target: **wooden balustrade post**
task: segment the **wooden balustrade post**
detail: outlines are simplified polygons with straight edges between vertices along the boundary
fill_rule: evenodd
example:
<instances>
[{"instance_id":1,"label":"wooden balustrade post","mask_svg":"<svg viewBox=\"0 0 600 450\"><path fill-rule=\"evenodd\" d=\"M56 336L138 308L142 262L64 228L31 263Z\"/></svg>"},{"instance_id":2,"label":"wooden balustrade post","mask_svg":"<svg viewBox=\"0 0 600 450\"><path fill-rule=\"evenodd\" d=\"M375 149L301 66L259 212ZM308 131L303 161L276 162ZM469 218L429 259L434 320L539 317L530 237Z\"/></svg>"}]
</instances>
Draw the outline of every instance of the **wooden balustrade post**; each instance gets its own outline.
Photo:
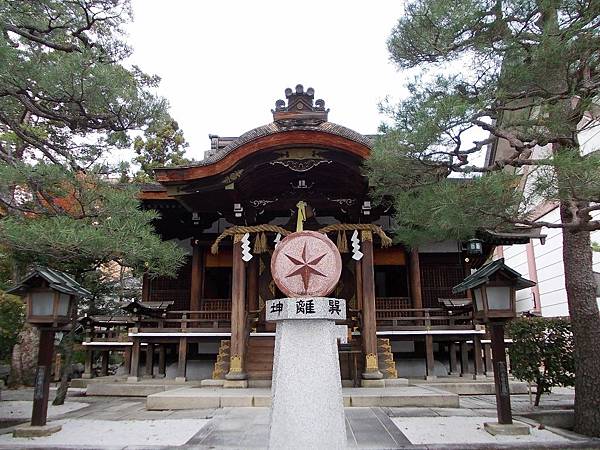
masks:
<instances>
[{"instance_id":1,"label":"wooden balustrade post","mask_svg":"<svg viewBox=\"0 0 600 450\"><path fill-rule=\"evenodd\" d=\"M110 352L107 350L103 350L101 353L101 367L100 376L108 376L109 358Z\"/></svg>"},{"instance_id":2,"label":"wooden balustrade post","mask_svg":"<svg viewBox=\"0 0 600 450\"><path fill-rule=\"evenodd\" d=\"M469 366L468 351L468 345L466 341L462 341L460 344L461 371L460 376L463 377L467 376L470 372Z\"/></svg>"},{"instance_id":3,"label":"wooden balustrade post","mask_svg":"<svg viewBox=\"0 0 600 450\"><path fill-rule=\"evenodd\" d=\"M132 347L131 360L130 376L128 378L128 382L137 382L139 379L139 373L140 357L141 345L140 338L136 337L132 338L133 343Z\"/></svg>"},{"instance_id":4,"label":"wooden balustrade post","mask_svg":"<svg viewBox=\"0 0 600 450\"><path fill-rule=\"evenodd\" d=\"M489 377L494 375L493 374L493 367L491 351L491 345L490 343L487 343L483 344L484 353L485 365L485 375Z\"/></svg>"},{"instance_id":5,"label":"wooden balustrade post","mask_svg":"<svg viewBox=\"0 0 600 450\"><path fill-rule=\"evenodd\" d=\"M433 344L433 337L431 334L425 335L426 364L426 373L425 380L433 380L437 378L435 374L435 364Z\"/></svg>"},{"instance_id":6,"label":"wooden balustrade post","mask_svg":"<svg viewBox=\"0 0 600 450\"><path fill-rule=\"evenodd\" d=\"M127 347L123 352L123 357L125 370L127 374L130 374L131 368L131 352L132 354L131 348Z\"/></svg>"},{"instance_id":7,"label":"wooden balustrade post","mask_svg":"<svg viewBox=\"0 0 600 450\"><path fill-rule=\"evenodd\" d=\"M187 356L187 337L180 337L178 351L178 365L177 370L176 381L182 382L186 382Z\"/></svg>"},{"instance_id":8,"label":"wooden balustrade post","mask_svg":"<svg viewBox=\"0 0 600 450\"><path fill-rule=\"evenodd\" d=\"M158 375L164 377L166 376L166 352L165 345L160 343L159 347L158 352L159 350L158 357Z\"/></svg>"},{"instance_id":9,"label":"wooden balustrade post","mask_svg":"<svg viewBox=\"0 0 600 450\"><path fill-rule=\"evenodd\" d=\"M461 372L458 369L457 350L456 346L457 347L455 342L450 342L449 347L449 366L450 372L449 370L449 375L457 375Z\"/></svg>"},{"instance_id":10,"label":"wooden balustrade post","mask_svg":"<svg viewBox=\"0 0 600 450\"><path fill-rule=\"evenodd\" d=\"M146 347L146 354L145 373L145 377L149 378L153 378L154 355L154 351L155 345L152 343L148 343Z\"/></svg>"},{"instance_id":11,"label":"wooden balustrade post","mask_svg":"<svg viewBox=\"0 0 600 450\"><path fill-rule=\"evenodd\" d=\"M485 377L483 363L482 347L480 335L476 334L473 337L473 342L474 364L474 370L473 379L477 379L483 377Z\"/></svg>"},{"instance_id":12,"label":"wooden balustrade post","mask_svg":"<svg viewBox=\"0 0 600 450\"><path fill-rule=\"evenodd\" d=\"M383 375L380 371L378 365L378 355L376 325L375 287L374 274L373 239L371 231L361 231L361 250L363 254L361 261L362 283L362 315L363 319L361 332L363 345L363 351L365 355L365 369L362 375L362 386L384 387Z\"/></svg>"}]
</instances>

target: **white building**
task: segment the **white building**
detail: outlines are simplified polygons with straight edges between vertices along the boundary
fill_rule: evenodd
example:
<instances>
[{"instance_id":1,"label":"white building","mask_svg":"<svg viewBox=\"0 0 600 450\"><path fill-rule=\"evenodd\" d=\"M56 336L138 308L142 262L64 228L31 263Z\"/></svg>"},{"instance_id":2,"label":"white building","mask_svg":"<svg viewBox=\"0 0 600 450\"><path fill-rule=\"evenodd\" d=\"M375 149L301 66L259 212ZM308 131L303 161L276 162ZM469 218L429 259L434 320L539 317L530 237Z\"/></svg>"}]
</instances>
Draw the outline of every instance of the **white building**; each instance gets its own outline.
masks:
<instances>
[{"instance_id":1,"label":"white building","mask_svg":"<svg viewBox=\"0 0 600 450\"><path fill-rule=\"evenodd\" d=\"M495 249L495 258L505 257L505 263L518 271L526 278L537 282L537 286L517 292L517 311L522 312L530 311L547 316L568 316L568 309L564 273L562 229L543 227L541 233L547 236L544 244L537 239L526 245L500 246ZM600 150L600 124L588 128L579 135L581 150L585 154ZM554 204L540 204L536 209L535 221L541 221L551 223L560 223L560 215L559 208ZM600 274L600 252L593 252L593 271ZM549 147L540 147L535 149L533 157L542 157L549 152ZM498 144L497 148L488 154L488 158L497 158L502 149L502 144ZM600 243L600 231L592 232L592 242ZM592 216L596 219L600 218L600 212L596 211ZM527 176L528 168L526 167L523 173Z\"/></svg>"}]
</instances>

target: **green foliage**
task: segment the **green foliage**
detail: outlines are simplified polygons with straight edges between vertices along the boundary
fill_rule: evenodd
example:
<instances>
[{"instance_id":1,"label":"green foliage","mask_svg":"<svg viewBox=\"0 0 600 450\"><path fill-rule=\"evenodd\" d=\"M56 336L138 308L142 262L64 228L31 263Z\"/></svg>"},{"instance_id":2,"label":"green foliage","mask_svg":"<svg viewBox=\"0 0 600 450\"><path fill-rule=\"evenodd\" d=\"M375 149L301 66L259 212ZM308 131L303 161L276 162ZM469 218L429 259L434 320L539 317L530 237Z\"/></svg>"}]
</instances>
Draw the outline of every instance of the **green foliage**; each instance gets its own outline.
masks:
<instances>
[{"instance_id":1,"label":"green foliage","mask_svg":"<svg viewBox=\"0 0 600 450\"><path fill-rule=\"evenodd\" d=\"M19 333L22 329L25 321L25 307L23 301L18 297L0 292L0 361L6 361L10 360L13 346L17 343Z\"/></svg>"},{"instance_id":2,"label":"green foliage","mask_svg":"<svg viewBox=\"0 0 600 450\"><path fill-rule=\"evenodd\" d=\"M104 0L74 1L40 0L33 2L0 0L0 161L0 246L14 267L21 268L33 262L68 271L102 291L95 277L85 276L102 265L113 262L132 269L138 276L143 270L152 275L174 275L183 261L183 252L173 244L162 242L153 230L152 222L158 218L156 212L141 209L134 187L110 182L106 179L107 167L98 167L97 160L111 152L131 145L130 131L143 131L154 135L168 123L171 127L169 152L184 145L182 133L168 116L166 101L153 93L160 80L122 62L132 53L125 41L124 27L131 19L130 0ZM122 182L127 182L127 166L118 167Z\"/></svg>"},{"instance_id":3,"label":"green foliage","mask_svg":"<svg viewBox=\"0 0 600 450\"><path fill-rule=\"evenodd\" d=\"M175 244L162 241L153 231L151 224L158 216L154 210L140 209L136 190L130 186L116 186L95 176L85 176L41 163L34 166L19 164L12 166L0 166L0 194L11 192L11 186L27 181L39 187L29 201L21 201L18 206L22 210L27 209L27 214L8 215L0 221L0 243L24 259L59 268L75 273L113 261L141 272L145 270L150 274L175 275L183 260L183 252Z\"/></svg>"},{"instance_id":4,"label":"green foliage","mask_svg":"<svg viewBox=\"0 0 600 450\"><path fill-rule=\"evenodd\" d=\"M514 340L509 349L512 373L518 379L537 384L536 407L539 403L540 396L544 393L550 393L553 386L573 386L575 379L575 367L572 336L570 323L567 319L555 318L520 318L509 323L507 327L508 335Z\"/></svg>"},{"instance_id":5,"label":"green foliage","mask_svg":"<svg viewBox=\"0 0 600 450\"><path fill-rule=\"evenodd\" d=\"M130 68L120 63L132 53L124 40L123 26L131 19L129 0L92 0L84 2L76 1L40 0L33 2L0 0L0 126L0 158L6 162L28 158L45 160L75 168L88 166L109 148L115 149L129 144L125 132L146 127L154 118L164 115L167 105L166 101L152 93L160 79L144 73L136 67Z\"/></svg>"},{"instance_id":6,"label":"green foliage","mask_svg":"<svg viewBox=\"0 0 600 450\"><path fill-rule=\"evenodd\" d=\"M153 170L158 167L170 167L192 163L184 155L187 144L177 123L169 117L164 118L156 121L145 131L144 137L137 136L134 141L134 150L138 156L133 161L140 165L140 169L135 176L134 181L142 182L151 181L153 178Z\"/></svg>"},{"instance_id":7,"label":"green foliage","mask_svg":"<svg viewBox=\"0 0 600 450\"><path fill-rule=\"evenodd\" d=\"M598 50L600 46L600 3L591 0L578 2L567 0L552 2L512 0L501 2L489 0L413 0L406 3L404 15L399 20L388 41L391 58L401 69L419 69L419 76L408 84L409 95L396 105L382 105L392 122L382 128L384 135L378 141L366 169L379 200L393 204L399 233L398 240L417 245L426 229L435 239L465 237L478 228L499 228L512 224L533 225L527 211L543 200L567 202L574 213L574 223L564 224L577 231L600 229L600 222L587 215L589 204L600 201L600 157L593 153L582 157L576 134L596 124L585 116L596 102L600 80ZM474 179L468 183L440 181L456 175ZM538 150L549 143L554 148L544 153ZM511 195L509 191L518 187L520 193ZM482 154L487 148L490 157L484 159ZM468 224L455 207L468 217Z\"/></svg>"}]
</instances>

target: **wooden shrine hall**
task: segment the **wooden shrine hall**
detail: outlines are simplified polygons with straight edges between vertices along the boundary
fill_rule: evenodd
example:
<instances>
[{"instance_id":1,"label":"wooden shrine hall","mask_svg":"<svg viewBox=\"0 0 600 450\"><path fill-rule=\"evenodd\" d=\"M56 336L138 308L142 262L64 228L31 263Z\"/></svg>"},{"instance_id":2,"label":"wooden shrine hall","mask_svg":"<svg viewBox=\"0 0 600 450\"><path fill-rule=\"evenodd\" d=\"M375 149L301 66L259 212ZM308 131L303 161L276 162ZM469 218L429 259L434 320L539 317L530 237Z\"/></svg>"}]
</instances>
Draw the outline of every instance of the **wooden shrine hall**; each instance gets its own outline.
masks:
<instances>
[{"instance_id":1,"label":"wooden shrine hall","mask_svg":"<svg viewBox=\"0 0 600 450\"><path fill-rule=\"evenodd\" d=\"M123 331L114 333L108 321L87 319L88 351L125 350L131 380L145 375L154 376L154 358L159 358L158 375L164 375L169 358L177 365L176 378L185 379L188 359L201 353L214 363L212 378L225 380L225 386L245 386L257 380L271 380L275 327L265 321L265 300L281 297L270 275L270 257L277 242L296 228L299 220L305 229L326 233L342 253L343 266L340 281L331 296L346 299L350 343L339 346L342 378L358 385L381 385L380 379L397 377L396 362L400 367L404 358L425 360L425 376L434 376L436 360L447 361L447 372L483 374L490 346L481 342L485 332L473 324L470 299L453 296L451 289L462 281L471 269L481 266L495 246L529 242L529 234L498 234L481 231L479 248L471 249L466 243L453 241L438 242L411 249L391 241L392 210L370 202L368 181L361 171L363 161L369 157L375 136L361 134L329 121L324 100L314 100L314 91L300 85L285 91L286 100L276 101L272 122L235 137L210 136L211 148L203 161L191 166L156 169L156 184L143 185L140 196L144 207L161 212L156 228L163 240L173 241L187 249L190 257L177 278L144 278L142 299L126 306L127 319L116 322ZM143 374L141 360L146 360Z\"/></svg>"}]
</instances>

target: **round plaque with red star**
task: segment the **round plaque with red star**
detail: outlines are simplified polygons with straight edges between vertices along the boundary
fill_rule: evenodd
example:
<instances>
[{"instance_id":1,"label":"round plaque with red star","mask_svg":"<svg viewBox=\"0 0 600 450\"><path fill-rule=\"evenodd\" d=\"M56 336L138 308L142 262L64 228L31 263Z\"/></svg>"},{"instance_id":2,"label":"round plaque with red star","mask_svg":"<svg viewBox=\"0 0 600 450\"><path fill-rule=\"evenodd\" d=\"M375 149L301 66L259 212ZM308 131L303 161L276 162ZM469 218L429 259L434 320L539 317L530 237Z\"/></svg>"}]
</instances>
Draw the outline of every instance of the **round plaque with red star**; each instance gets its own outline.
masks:
<instances>
[{"instance_id":1,"label":"round plaque with red star","mask_svg":"<svg viewBox=\"0 0 600 450\"><path fill-rule=\"evenodd\" d=\"M326 235L312 231L301 231L289 235L280 242L275 249L271 261L271 271L275 283L284 294L290 297L323 297L330 293L335 287L340 277L342 264L340 254L336 246Z\"/></svg>"}]
</instances>

